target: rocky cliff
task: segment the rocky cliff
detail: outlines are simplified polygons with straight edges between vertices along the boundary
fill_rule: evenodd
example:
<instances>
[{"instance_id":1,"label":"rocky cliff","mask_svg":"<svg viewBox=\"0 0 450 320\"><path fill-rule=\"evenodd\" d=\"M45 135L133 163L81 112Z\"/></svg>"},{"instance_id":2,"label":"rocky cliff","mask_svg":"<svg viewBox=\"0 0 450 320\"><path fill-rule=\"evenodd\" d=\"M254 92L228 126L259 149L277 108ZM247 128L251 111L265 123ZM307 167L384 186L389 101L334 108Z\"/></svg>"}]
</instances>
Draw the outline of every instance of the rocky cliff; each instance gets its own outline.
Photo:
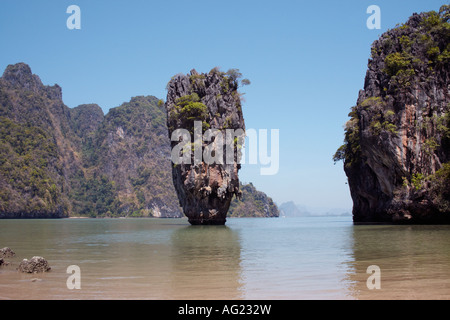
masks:
<instances>
[{"instance_id":1,"label":"rocky cliff","mask_svg":"<svg viewBox=\"0 0 450 320\"><path fill-rule=\"evenodd\" d=\"M166 104L168 126L173 148L180 144L180 139L188 147L183 149L184 160L173 164L172 174L175 188L181 205L191 224L224 224L231 201L234 195L239 195L239 184L238 171L240 167L237 150L240 138L236 136L231 137L232 141L226 141L226 129L241 130L245 129L240 96L238 89L240 74L236 68L225 73L215 68L206 74L200 74L193 70L187 75L179 74L172 78L167 87L168 91ZM223 142L232 147L231 161L227 161L227 152ZM174 138L173 133L180 129L185 131L186 137ZM211 162L206 161L204 155L208 155L215 160ZM214 134L205 138L207 132ZM199 128L195 128L196 121Z\"/></svg>"},{"instance_id":2,"label":"rocky cliff","mask_svg":"<svg viewBox=\"0 0 450 320\"><path fill-rule=\"evenodd\" d=\"M272 198L268 197L264 192L259 191L254 187L252 183L248 183L250 184L240 185L240 191L242 194L240 198L236 198L231 202L230 207L228 213L228 217L280 217L280 212L277 206L273 201Z\"/></svg>"},{"instance_id":3,"label":"rocky cliff","mask_svg":"<svg viewBox=\"0 0 450 320\"><path fill-rule=\"evenodd\" d=\"M353 217L355 222L443 223L450 223L450 102L449 89L450 43L449 6L443 6L440 11L415 14L405 23L385 33L373 43L363 90L359 94L357 104L349 114L350 118L345 127L345 142L335 154L334 160L344 160L344 169L347 176L353 202Z\"/></svg>"},{"instance_id":4,"label":"rocky cliff","mask_svg":"<svg viewBox=\"0 0 450 320\"><path fill-rule=\"evenodd\" d=\"M105 117L101 108L96 104L83 105L70 109L62 102L62 91L58 85L44 86L38 76L33 74L29 66L23 63L7 66L0 83L0 218L52 218L72 216L137 216L178 217L182 216L171 180L170 143L167 137L166 116L163 104L155 97L136 97L119 107L111 109Z\"/></svg>"},{"instance_id":5,"label":"rocky cliff","mask_svg":"<svg viewBox=\"0 0 450 320\"><path fill-rule=\"evenodd\" d=\"M69 137L73 135L70 124L70 111L62 102L62 94L61 89L58 85L50 86L44 86L38 76L33 75L28 65L21 63L8 66L0 80L0 119L2 123L0 127L0 217L60 217L67 216L71 210L69 198L70 178L74 173L82 168L80 159L73 142Z\"/></svg>"},{"instance_id":6,"label":"rocky cliff","mask_svg":"<svg viewBox=\"0 0 450 320\"><path fill-rule=\"evenodd\" d=\"M111 109L104 119L95 136L94 147L96 157L92 163L99 177L115 183L112 187L114 194L114 201L118 204L109 210L113 212L121 212L121 215L134 216L173 217L182 217L171 179L170 144L167 137L166 116L163 103L153 96L132 97L130 102L124 103L119 107Z\"/></svg>"}]
</instances>

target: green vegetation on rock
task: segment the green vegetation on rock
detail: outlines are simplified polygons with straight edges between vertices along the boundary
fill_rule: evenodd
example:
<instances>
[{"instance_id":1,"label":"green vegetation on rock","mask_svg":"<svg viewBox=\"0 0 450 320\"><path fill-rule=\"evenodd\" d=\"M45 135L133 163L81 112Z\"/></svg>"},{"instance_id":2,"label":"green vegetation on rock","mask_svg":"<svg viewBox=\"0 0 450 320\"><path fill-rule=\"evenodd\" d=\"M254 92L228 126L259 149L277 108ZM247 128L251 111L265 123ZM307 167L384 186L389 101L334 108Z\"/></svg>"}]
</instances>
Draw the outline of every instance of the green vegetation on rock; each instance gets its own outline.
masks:
<instances>
[{"instance_id":1,"label":"green vegetation on rock","mask_svg":"<svg viewBox=\"0 0 450 320\"><path fill-rule=\"evenodd\" d=\"M62 181L58 173L62 169L58 159L57 147L49 134L44 130L30 124L20 125L5 117L0 117L0 217L5 216L10 217L15 214L19 214L23 207L34 216L43 214L47 217L60 217L68 214L68 208L61 191Z\"/></svg>"},{"instance_id":2,"label":"green vegetation on rock","mask_svg":"<svg viewBox=\"0 0 450 320\"><path fill-rule=\"evenodd\" d=\"M273 200L264 193L259 191L254 187L252 183L244 185L240 183L240 189L242 194L240 199L236 197L232 200L228 213L228 217L279 217L279 211Z\"/></svg>"}]
</instances>

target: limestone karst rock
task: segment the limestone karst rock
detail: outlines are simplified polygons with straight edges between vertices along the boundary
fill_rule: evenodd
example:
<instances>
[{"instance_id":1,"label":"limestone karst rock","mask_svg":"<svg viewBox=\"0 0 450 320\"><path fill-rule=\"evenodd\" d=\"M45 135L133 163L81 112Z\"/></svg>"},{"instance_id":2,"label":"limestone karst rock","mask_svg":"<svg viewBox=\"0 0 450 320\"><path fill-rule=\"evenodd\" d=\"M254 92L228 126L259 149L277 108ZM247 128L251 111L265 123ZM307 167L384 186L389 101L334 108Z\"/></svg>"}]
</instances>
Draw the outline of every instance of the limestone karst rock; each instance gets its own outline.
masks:
<instances>
[{"instance_id":1,"label":"limestone karst rock","mask_svg":"<svg viewBox=\"0 0 450 320\"><path fill-rule=\"evenodd\" d=\"M57 85L45 86L26 63L8 65L0 80L0 218L58 218L72 216L109 217L129 216L138 217L182 217L171 179L170 147L167 134L165 109L158 98L151 96L134 97L104 115L101 107L95 104L87 104L72 108L65 105L62 98L62 89Z\"/></svg>"},{"instance_id":2,"label":"limestone karst rock","mask_svg":"<svg viewBox=\"0 0 450 320\"><path fill-rule=\"evenodd\" d=\"M172 148L177 147L182 140L187 146L183 153L191 151L187 161L173 164L172 172L174 185L182 208L190 223L195 225L200 224L224 224L231 201L234 195L239 195L239 184L238 171L240 167L238 150L241 146L245 128L241 104L241 98L238 90L240 73L235 69L225 73L215 68L206 74L200 74L193 70L188 75L178 74L172 78L167 87L168 91L166 103L169 136L172 140ZM233 152L229 161L230 153L226 153L226 148L219 143L218 134L199 142L195 138L195 134L205 138L208 132L220 132L224 144L232 145ZM173 134L178 129L184 129L189 135L189 141L184 139L173 139ZM202 157L212 147L210 154L217 158L211 164ZM226 129L238 134L232 136L233 142L226 138ZM195 123L199 124L200 132L196 132Z\"/></svg>"},{"instance_id":3,"label":"limestone karst rock","mask_svg":"<svg viewBox=\"0 0 450 320\"><path fill-rule=\"evenodd\" d=\"M415 14L404 24L383 34L372 46L372 56L369 62L363 90L359 94L357 104L349 114L350 118L345 127L345 144L339 148L335 155L334 160L344 160L344 166L353 201L353 222L442 223L450 223L450 101L449 88L450 66L450 43L449 6L443 6L440 11Z\"/></svg>"}]
</instances>

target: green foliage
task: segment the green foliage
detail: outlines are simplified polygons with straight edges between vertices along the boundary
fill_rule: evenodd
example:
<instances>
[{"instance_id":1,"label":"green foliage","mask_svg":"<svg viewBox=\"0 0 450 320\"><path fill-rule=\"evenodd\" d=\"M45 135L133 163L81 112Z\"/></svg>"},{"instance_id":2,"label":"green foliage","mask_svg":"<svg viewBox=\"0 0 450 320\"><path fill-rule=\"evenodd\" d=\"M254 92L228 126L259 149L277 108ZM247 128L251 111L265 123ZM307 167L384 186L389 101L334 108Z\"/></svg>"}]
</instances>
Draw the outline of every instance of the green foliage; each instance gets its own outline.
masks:
<instances>
[{"instance_id":1,"label":"green foliage","mask_svg":"<svg viewBox=\"0 0 450 320\"><path fill-rule=\"evenodd\" d=\"M431 193L434 197L434 202L437 203L439 208L441 212L450 212L450 162L448 162L443 164L441 168L433 175L429 179L431 183L431 188L430 186Z\"/></svg>"},{"instance_id":2,"label":"green foliage","mask_svg":"<svg viewBox=\"0 0 450 320\"><path fill-rule=\"evenodd\" d=\"M1 197L0 212L11 211L15 207L26 207L29 212L42 213L47 211L50 215L59 216L67 213L68 209L64 203L60 187L62 183L57 173L60 169L57 148L47 131L29 124L21 125L5 117L0 117L0 178L3 182ZM22 198L17 198L17 190L23 190Z\"/></svg>"},{"instance_id":3,"label":"green foliage","mask_svg":"<svg viewBox=\"0 0 450 320\"><path fill-rule=\"evenodd\" d=\"M335 163L343 159L345 167L349 168L360 162L361 157L360 136L359 137L360 132L359 121L356 109L354 106L349 114L351 118L345 125L345 132L344 145L340 146L332 158Z\"/></svg>"},{"instance_id":4,"label":"green foliage","mask_svg":"<svg viewBox=\"0 0 450 320\"><path fill-rule=\"evenodd\" d=\"M418 191L422 188L425 177L423 174L419 173L416 173L412 175L411 182L413 187L414 187L416 191Z\"/></svg>"},{"instance_id":5,"label":"green foliage","mask_svg":"<svg viewBox=\"0 0 450 320\"><path fill-rule=\"evenodd\" d=\"M240 69L229 69L226 73L226 75L230 77L232 81L237 82L241 77L242 79L242 73L238 70Z\"/></svg>"},{"instance_id":6,"label":"green foliage","mask_svg":"<svg viewBox=\"0 0 450 320\"><path fill-rule=\"evenodd\" d=\"M134 97L130 102L122 104L122 106L110 109L97 134L97 140L103 140L106 135L110 132L116 132L119 127L123 130L125 135L137 137L144 137L144 132L147 126L150 124L154 130L154 134L161 135L166 133L166 120L165 111L158 107L159 99L151 96L147 97L139 96L141 97ZM147 116L143 117L143 115L147 115L151 113L150 117ZM94 145L93 148L99 147ZM145 118L148 121L144 121Z\"/></svg>"},{"instance_id":7,"label":"green foliage","mask_svg":"<svg viewBox=\"0 0 450 320\"><path fill-rule=\"evenodd\" d=\"M431 12L427 12L425 17L422 20L420 24L423 27L428 30L432 29L432 28L437 26L441 24L442 22L442 20L440 14L435 11L429 11Z\"/></svg>"},{"instance_id":8,"label":"green foliage","mask_svg":"<svg viewBox=\"0 0 450 320\"><path fill-rule=\"evenodd\" d=\"M205 86L204 79L205 81L206 77L204 74L193 74L191 75L190 76L190 81L192 85L197 87L204 88Z\"/></svg>"},{"instance_id":9,"label":"green foliage","mask_svg":"<svg viewBox=\"0 0 450 320\"><path fill-rule=\"evenodd\" d=\"M383 122L382 126L386 131L391 133L394 134L398 134L397 127L396 125L387 121Z\"/></svg>"},{"instance_id":10,"label":"green foliage","mask_svg":"<svg viewBox=\"0 0 450 320\"><path fill-rule=\"evenodd\" d=\"M333 160L335 164L340 161L346 160L345 159L345 155L346 145L344 144L339 147L333 157Z\"/></svg>"},{"instance_id":11,"label":"green foliage","mask_svg":"<svg viewBox=\"0 0 450 320\"><path fill-rule=\"evenodd\" d=\"M164 203L165 208L175 215L180 214L178 202L171 178L171 164L166 155L170 155L170 141L167 136L167 119L166 111L158 106L159 99L151 97L136 97L119 107L110 110L97 133L94 152L98 154L98 161L92 164L87 171L94 173L86 175L86 181L80 181L79 194L82 197L79 202L84 202L87 195L96 196L102 205L97 206L88 201L93 216L147 216L152 214L152 206L156 203ZM179 100L181 106L189 108L191 100L200 101L198 95ZM98 188L96 180L107 185L106 193ZM123 129L123 139L118 134L118 128ZM85 185L90 183L95 187L87 190ZM75 212L87 212L82 207ZM97 193L105 193L103 197ZM108 171L104 168L113 168Z\"/></svg>"},{"instance_id":12,"label":"green foliage","mask_svg":"<svg viewBox=\"0 0 450 320\"><path fill-rule=\"evenodd\" d=\"M393 76L391 80L393 84L394 84L398 87L410 87L412 83L415 73L414 69L407 69L405 70L401 70L395 75L397 76Z\"/></svg>"},{"instance_id":13,"label":"green foliage","mask_svg":"<svg viewBox=\"0 0 450 320\"><path fill-rule=\"evenodd\" d=\"M432 202L436 204L440 212L450 212L450 162L442 164L442 167L433 174L426 176L420 173L413 174L411 180L411 185L414 189L413 190L417 192L421 190L426 186L429 193L430 198ZM407 179L405 184L404 180L404 185L408 185Z\"/></svg>"},{"instance_id":14,"label":"green foliage","mask_svg":"<svg viewBox=\"0 0 450 320\"><path fill-rule=\"evenodd\" d=\"M139 166L137 170L138 177L136 178L130 178L131 184L135 187L141 186L145 184L149 178L151 174L152 173L150 168L142 166Z\"/></svg>"},{"instance_id":15,"label":"green foliage","mask_svg":"<svg viewBox=\"0 0 450 320\"><path fill-rule=\"evenodd\" d=\"M209 118L209 113L208 108L204 104L200 102L200 99L197 93L192 93L192 94L183 96L177 99L173 110L169 114L169 122L182 121L183 123L182 127L186 128L190 128L191 135L194 133L194 121L202 121L202 125L203 131L207 130L210 126L207 121Z\"/></svg>"},{"instance_id":16,"label":"green foliage","mask_svg":"<svg viewBox=\"0 0 450 320\"><path fill-rule=\"evenodd\" d=\"M208 111L207 106L200 102L191 102L182 107L180 111L180 115L184 118L188 120L206 120L208 116Z\"/></svg>"},{"instance_id":17,"label":"green foliage","mask_svg":"<svg viewBox=\"0 0 450 320\"><path fill-rule=\"evenodd\" d=\"M242 193L241 200L235 197L231 202L228 214L229 217L279 217L279 212L278 208L271 198L264 193L258 190L254 187L252 183L244 185L240 183L240 190Z\"/></svg>"},{"instance_id":18,"label":"green foliage","mask_svg":"<svg viewBox=\"0 0 450 320\"><path fill-rule=\"evenodd\" d=\"M388 122L393 123L395 120L395 112L391 110L388 110L384 112L384 117Z\"/></svg>"},{"instance_id":19,"label":"green foliage","mask_svg":"<svg viewBox=\"0 0 450 320\"><path fill-rule=\"evenodd\" d=\"M399 40L400 44L401 44L402 50L409 52L411 50L411 46L412 42L410 38L411 37L405 36L407 35L402 35Z\"/></svg>"},{"instance_id":20,"label":"green foliage","mask_svg":"<svg viewBox=\"0 0 450 320\"><path fill-rule=\"evenodd\" d=\"M229 92L230 88L230 78L226 77L224 77L221 82L221 88L223 93L226 94Z\"/></svg>"},{"instance_id":21,"label":"green foliage","mask_svg":"<svg viewBox=\"0 0 450 320\"><path fill-rule=\"evenodd\" d=\"M450 5L443 5L440 7L439 14L441 17L443 22L448 22L450 19Z\"/></svg>"},{"instance_id":22,"label":"green foliage","mask_svg":"<svg viewBox=\"0 0 450 320\"><path fill-rule=\"evenodd\" d=\"M408 55L404 53L399 52L395 52L386 56L385 61L385 68L383 71L392 77L398 75L401 71L405 71L409 69L411 69L411 57Z\"/></svg>"},{"instance_id":23,"label":"green foliage","mask_svg":"<svg viewBox=\"0 0 450 320\"><path fill-rule=\"evenodd\" d=\"M438 59L436 58L440 55L440 51L439 47L435 46L430 48L429 48L426 53L429 60L434 61Z\"/></svg>"},{"instance_id":24,"label":"green foliage","mask_svg":"<svg viewBox=\"0 0 450 320\"><path fill-rule=\"evenodd\" d=\"M442 52L442 53L438 55L437 60L438 63L444 65L450 63L450 49L448 48Z\"/></svg>"},{"instance_id":25,"label":"green foliage","mask_svg":"<svg viewBox=\"0 0 450 320\"><path fill-rule=\"evenodd\" d=\"M429 60L429 64L439 65L444 66L445 62L448 62L450 48L449 44L450 40L450 25L448 22L448 18L449 12L448 5L445 5L440 8L439 13L434 11L425 13L423 18L420 24L422 28L417 32L421 34L420 39L425 54Z\"/></svg>"},{"instance_id":26,"label":"green foliage","mask_svg":"<svg viewBox=\"0 0 450 320\"><path fill-rule=\"evenodd\" d=\"M239 70L240 69L230 69L224 74L226 75L235 83L235 87L238 87L240 83L242 85L244 86L246 85L250 85L251 83L249 79L242 79L241 82L240 79L241 79L243 75L242 74ZM239 84L239 80L240 82Z\"/></svg>"},{"instance_id":27,"label":"green foliage","mask_svg":"<svg viewBox=\"0 0 450 320\"><path fill-rule=\"evenodd\" d=\"M397 127L394 123L395 119L395 112L391 110L387 110L385 111L381 110L377 110L377 108L372 108L371 111L375 114L372 116L372 120L370 124L370 128L373 134L378 135L383 131L385 131L393 134L397 134ZM379 102L379 105L384 105L384 103Z\"/></svg>"},{"instance_id":28,"label":"green foliage","mask_svg":"<svg viewBox=\"0 0 450 320\"><path fill-rule=\"evenodd\" d=\"M250 85L251 83L249 79L242 79L241 82L242 87L243 86Z\"/></svg>"},{"instance_id":29,"label":"green foliage","mask_svg":"<svg viewBox=\"0 0 450 320\"><path fill-rule=\"evenodd\" d=\"M370 127L373 133L377 135L379 135L381 133L382 125L379 120L375 120L370 123Z\"/></svg>"},{"instance_id":30,"label":"green foliage","mask_svg":"<svg viewBox=\"0 0 450 320\"><path fill-rule=\"evenodd\" d=\"M423 145L424 150L426 154L431 155L433 154L437 147L438 148L440 146L437 142L435 138L433 136L432 138L426 139Z\"/></svg>"},{"instance_id":31,"label":"green foliage","mask_svg":"<svg viewBox=\"0 0 450 320\"><path fill-rule=\"evenodd\" d=\"M210 74L216 74L222 77L226 74L225 73L221 71L220 72L220 67L219 67L215 66L217 67L212 68L209 73Z\"/></svg>"},{"instance_id":32,"label":"green foliage","mask_svg":"<svg viewBox=\"0 0 450 320\"><path fill-rule=\"evenodd\" d=\"M442 139L446 141L450 141L450 104L449 104L445 113L444 113L439 117L437 117L436 122L436 127L438 132L442 135Z\"/></svg>"},{"instance_id":33,"label":"green foliage","mask_svg":"<svg viewBox=\"0 0 450 320\"><path fill-rule=\"evenodd\" d=\"M170 153L170 146L167 138L166 111L162 107L162 100L150 96L146 97L133 97L131 101L109 111L96 131L91 143L83 146L82 153L83 158L91 159L84 163L84 172L81 170L71 177L71 185L70 200L72 204L72 214L92 217L147 216L152 213L148 206L158 198L174 211L179 210L175 192L171 183L171 174L170 161L165 162L162 155ZM88 153L94 156L85 157ZM105 168L114 168L106 171Z\"/></svg>"},{"instance_id":34,"label":"green foliage","mask_svg":"<svg viewBox=\"0 0 450 320\"><path fill-rule=\"evenodd\" d=\"M226 118L223 126L224 129L227 129L232 127L232 120L230 116Z\"/></svg>"},{"instance_id":35,"label":"green foliage","mask_svg":"<svg viewBox=\"0 0 450 320\"><path fill-rule=\"evenodd\" d=\"M374 134L379 135L383 130L392 134L398 134L397 127L394 123L395 119L395 112L391 110L382 110L387 106L382 97L369 97L362 101L357 107L353 107L349 115L350 118L345 125L345 133L344 144L340 146L333 156L333 160L335 163L342 160L344 161L345 167L349 168L358 163L361 157L360 136L360 131L358 113L358 108L368 110L373 113L372 120L370 124L370 128Z\"/></svg>"},{"instance_id":36,"label":"green foliage","mask_svg":"<svg viewBox=\"0 0 450 320\"><path fill-rule=\"evenodd\" d=\"M370 97L366 99L359 105L364 108L376 106L382 106L384 105L383 101L381 97Z\"/></svg>"},{"instance_id":37,"label":"green foliage","mask_svg":"<svg viewBox=\"0 0 450 320\"><path fill-rule=\"evenodd\" d=\"M112 212L117 212L116 207L117 209L118 202L115 197L115 183L109 180L106 175L102 175L98 177L87 179L81 179L81 184L79 188L73 190L71 196L74 206L75 214L93 217L100 216L110 216Z\"/></svg>"},{"instance_id":38,"label":"green foliage","mask_svg":"<svg viewBox=\"0 0 450 320\"><path fill-rule=\"evenodd\" d=\"M403 176L402 179L403 183L402 181L402 186L406 188L407 187L409 186L409 182L407 178Z\"/></svg>"}]
</instances>

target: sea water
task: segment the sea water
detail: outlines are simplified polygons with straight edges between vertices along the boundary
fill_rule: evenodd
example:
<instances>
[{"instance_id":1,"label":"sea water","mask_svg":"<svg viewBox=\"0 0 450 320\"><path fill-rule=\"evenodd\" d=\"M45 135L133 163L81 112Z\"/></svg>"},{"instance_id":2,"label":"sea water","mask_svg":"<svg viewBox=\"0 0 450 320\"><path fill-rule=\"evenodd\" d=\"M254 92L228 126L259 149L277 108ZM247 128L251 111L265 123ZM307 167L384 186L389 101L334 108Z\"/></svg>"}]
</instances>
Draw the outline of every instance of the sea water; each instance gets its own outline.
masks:
<instances>
[{"instance_id":1,"label":"sea water","mask_svg":"<svg viewBox=\"0 0 450 320\"><path fill-rule=\"evenodd\" d=\"M431 226L353 225L350 217L304 217L299 218L240 218L228 219L226 226L190 226L186 219L72 219L50 220L0 220L0 248L9 247L17 254L12 258L5 258L9 265L0 267L0 299L265 299L450 299L450 226ZM49 273L23 274L16 270L22 259L40 255L47 259L52 269ZM76 266L79 290L70 285L74 275L68 266ZM379 271L376 275L370 272L369 266L379 266ZM375 275L380 289L370 286Z\"/></svg>"}]
</instances>

